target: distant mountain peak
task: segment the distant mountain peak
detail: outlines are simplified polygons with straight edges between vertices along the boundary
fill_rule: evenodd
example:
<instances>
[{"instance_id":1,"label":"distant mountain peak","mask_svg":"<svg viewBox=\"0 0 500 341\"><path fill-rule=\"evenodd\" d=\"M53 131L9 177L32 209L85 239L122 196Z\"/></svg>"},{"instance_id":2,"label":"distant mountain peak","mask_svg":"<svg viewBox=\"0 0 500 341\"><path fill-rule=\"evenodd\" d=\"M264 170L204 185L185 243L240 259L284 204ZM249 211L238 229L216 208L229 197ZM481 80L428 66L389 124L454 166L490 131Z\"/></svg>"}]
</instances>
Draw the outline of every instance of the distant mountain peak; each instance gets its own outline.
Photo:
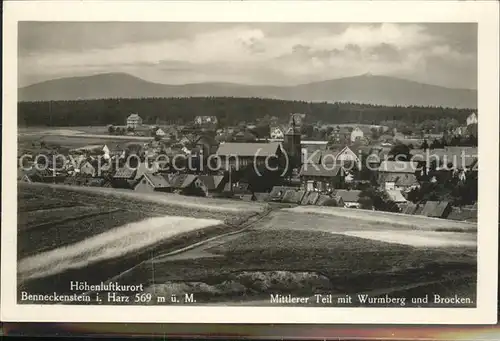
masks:
<instances>
[{"instance_id":1,"label":"distant mountain peak","mask_svg":"<svg viewBox=\"0 0 500 341\"><path fill-rule=\"evenodd\" d=\"M129 74L116 72L88 76L57 79L31 85L18 90L18 101L39 101L114 98L189 97L219 97L266 98L312 102L350 102L394 106L437 106L473 109L477 108L477 91L466 89L454 89L421 83L389 76L372 75L371 71L360 76L342 78L292 86L274 86L250 85L216 82L176 85L153 83Z\"/></svg>"}]
</instances>

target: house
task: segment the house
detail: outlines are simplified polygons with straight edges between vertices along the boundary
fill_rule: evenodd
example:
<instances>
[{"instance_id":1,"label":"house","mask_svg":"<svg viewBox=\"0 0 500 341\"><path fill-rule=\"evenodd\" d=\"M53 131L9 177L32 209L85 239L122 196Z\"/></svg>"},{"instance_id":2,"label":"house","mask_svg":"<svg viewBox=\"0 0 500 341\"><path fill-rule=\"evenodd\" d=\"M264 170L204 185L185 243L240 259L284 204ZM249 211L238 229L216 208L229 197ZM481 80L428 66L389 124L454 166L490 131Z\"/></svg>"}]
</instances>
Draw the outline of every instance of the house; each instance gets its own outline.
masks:
<instances>
[{"instance_id":1,"label":"house","mask_svg":"<svg viewBox=\"0 0 500 341\"><path fill-rule=\"evenodd\" d=\"M160 128L158 128L157 130L156 128L155 134L156 136L161 137L165 137L166 135L165 131Z\"/></svg>"},{"instance_id":2,"label":"house","mask_svg":"<svg viewBox=\"0 0 500 341\"><path fill-rule=\"evenodd\" d=\"M341 126L335 126L329 136L329 138L333 143L337 144L341 144L346 143L351 141L351 132L349 128L345 126L339 127Z\"/></svg>"},{"instance_id":3,"label":"house","mask_svg":"<svg viewBox=\"0 0 500 341\"><path fill-rule=\"evenodd\" d=\"M167 180L170 184L174 192L185 195L196 196L207 196L208 190L203 182L199 178L198 176L191 174L167 174Z\"/></svg>"},{"instance_id":4,"label":"house","mask_svg":"<svg viewBox=\"0 0 500 341\"><path fill-rule=\"evenodd\" d=\"M323 163L317 164L303 164L300 170L299 174L302 183L302 187L308 191L327 192L336 188L340 188L344 185L345 171L341 165L333 164L328 165Z\"/></svg>"},{"instance_id":5,"label":"house","mask_svg":"<svg viewBox=\"0 0 500 341\"><path fill-rule=\"evenodd\" d=\"M333 195L340 197L344 203L344 207L349 208L360 208L360 203L358 202L360 198L361 191L359 190L336 190Z\"/></svg>"},{"instance_id":6,"label":"house","mask_svg":"<svg viewBox=\"0 0 500 341\"><path fill-rule=\"evenodd\" d=\"M416 174L418 172L419 168L417 163L413 161L390 161L384 160L380 165L378 169L378 183L386 190L401 190L406 191L419 186L419 183Z\"/></svg>"},{"instance_id":7,"label":"house","mask_svg":"<svg viewBox=\"0 0 500 341\"><path fill-rule=\"evenodd\" d=\"M93 177L96 176L97 171L95 167L88 161L86 161L80 166L79 173L82 174Z\"/></svg>"},{"instance_id":8,"label":"house","mask_svg":"<svg viewBox=\"0 0 500 341\"><path fill-rule=\"evenodd\" d=\"M354 151L346 145L343 149L338 152L335 158L335 162L342 165L345 168L351 169L352 166L356 166L360 171L362 164L361 160L359 156L359 151Z\"/></svg>"},{"instance_id":9,"label":"house","mask_svg":"<svg viewBox=\"0 0 500 341\"><path fill-rule=\"evenodd\" d=\"M126 124L127 128L134 128L134 129L142 125L143 124L143 120L142 119L139 115L134 113L134 114L129 115L126 120Z\"/></svg>"},{"instance_id":10,"label":"house","mask_svg":"<svg viewBox=\"0 0 500 341\"><path fill-rule=\"evenodd\" d=\"M137 169L127 166L123 166L125 167L118 168L115 173L112 177L111 181L114 188L120 188L131 189L135 187L136 182L135 176L137 172Z\"/></svg>"},{"instance_id":11,"label":"house","mask_svg":"<svg viewBox=\"0 0 500 341\"><path fill-rule=\"evenodd\" d=\"M217 150L219 144L215 139L215 138L209 135L204 134L195 139L194 144L195 148L196 148L200 151L202 151L203 155L207 156L215 154Z\"/></svg>"},{"instance_id":12,"label":"house","mask_svg":"<svg viewBox=\"0 0 500 341\"><path fill-rule=\"evenodd\" d=\"M415 149L410 152L414 155L414 159L425 165L427 173L434 163L437 169L454 170L471 170L476 166L478 159L478 147L452 146L448 146L441 149L432 149L424 151L420 149Z\"/></svg>"},{"instance_id":13,"label":"house","mask_svg":"<svg viewBox=\"0 0 500 341\"><path fill-rule=\"evenodd\" d=\"M295 125L295 126L300 128L301 126L305 124L306 114L300 113L291 113L289 117L289 120L288 125Z\"/></svg>"},{"instance_id":14,"label":"house","mask_svg":"<svg viewBox=\"0 0 500 341\"><path fill-rule=\"evenodd\" d=\"M384 191L386 192L390 200L397 204L399 207L399 205L407 203L407 199L405 198L400 190L388 190Z\"/></svg>"},{"instance_id":15,"label":"house","mask_svg":"<svg viewBox=\"0 0 500 341\"><path fill-rule=\"evenodd\" d=\"M352 131L350 135L350 141L352 142L359 141L364 138L364 134L362 130L358 127L355 127Z\"/></svg>"},{"instance_id":16,"label":"house","mask_svg":"<svg viewBox=\"0 0 500 341\"><path fill-rule=\"evenodd\" d=\"M340 196L336 195L330 195L320 194L317 201L316 201L315 205L320 206L341 207L345 207L345 204Z\"/></svg>"},{"instance_id":17,"label":"house","mask_svg":"<svg viewBox=\"0 0 500 341\"><path fill-rule=\"evenodd\" d=\"M300 204L304 197L307 191L294 189L292 190L287 190L283 196L282 200L280 201L283 203L296 204Z\"/></svg>"},{"instance_id":18,"label":"house","mask_svg":"<svg viewBox=\"0 0 500 341\"><path fill-rule=\"evenodd\" d=\"M148 173L156 173L161 170L161 166L159 162L149 162L145 161L138 164L135 168L135 174L134 178L136 181L140 178L141 178L143 174ZM130 167L133 168L135 167Z\"/></svg>"},{"instance_id":19,"label":"house","mask_svg":"<svg viewBox=\"0 0 500 341\"><path fill-rule=\"evenodd\" d=\"M308 192L306 192L300 204L303 205L315 205L317 202L320 196L320 192L310 191Z\"/></svg>"},{"instance_id":20,"label":"house","mask_svg":"<svg viewBox=\"0 0 500 341\"><path fill-rule=\"evenodd\" d=\"M450 213L451 213L452 209L450 202L446 201L427 201L424 205L422 211L418 214L423 215L428 217L441 218L447 218Z\"/></svg>"},{"instance_id":21,"label":"house","mask_svg":"<svg viewBox=\"0 0 500 341\"><path fill-rule=\"evenodd\" d=\"M143 193L160 192L171 192L173 189L169 182L163 175L157 173L145 172L139 179L134 187L134 191Z\"/></svg>"},{"instance_id":22,"label":"house","mask_svg":"<svg viewBox=\"0 0 500 341\"><path fill-rule=\"evenodd\" d=\"M226 170L233 169L237 170L247 166L261 166L276 167L281 165L284 157L283 147L280 142L262 143L243 143L227 142L219 145L216 155L220 158L222 167Z\"/></svg>"},{"instance_id":23,"label":"house","mask_svg":"<svg viewBox=\"0 0 500 341\"><path fill-rule=\"evenodd\" d=\"M299 189L295 187L285 186L274 186L270 192L270 193L269 197L270 201L279 202L281 202L283 198L287 191L291 190L295 191Z\"/></svg>"},{"instance_id":24,"label":"house","mask_svg":"<svg viewBox=\"0 0 500 341\"><path fill-rule=\"evenodd\" d=\"M271 126L270 129L270 138L272 139L283 140L286 131L286 127L278 125L279 126Z\"/></svg>"},{"instance_id":25,"label":"house","mask_svg":"<svg viewBox=\"0 0 500 341\"><path fill-rule=\"evenodd\" d=\"M202 125L217 125L218 121L217 117L215 116L196 116L194 120L195 125L201 126Z\"/></svg>"},{"instance_id":26,"label":"house","mask_svg":"<svg viewBox=\"0 0 500 341\"><path fill-rule=\"evenodd\" d=\"M473 112L467 117L466 122L467 126L474 124L478 124L478 119L476 113Z\"/></svg>"},{"instance_id":27,"label":"house","mask_svg":"<svg viewBox=\"0 0 500 341\"><path fill-rule=\"evenodd\" d=\"M467 126L460 126L456 128L452 131L453 135L455 135L459 136L466 135L467 130Z\"/></svg>"},{"instance_id":28,"label":"house","mask_svg":"<svg viewBox=\"0 0 500 341\"><path fill-rule=\"evenodd\" d=\"M232 139L233 141L238 142L252 142L257 141L257 137L252 132L245 130L243 130L233 134Z\"/></svg>"},{"instance_id":29,"label":"house","mask_svg":"<svg viewBox=\"0 0 500 341\"><path fill-rule=\"evenodd\" d=\"M197 178L199 178L206 188L209 194L214 193L219 193L223 192L225 185L227 182L225 181L225 177L221 175L201 175Z\"/></svg>"},{"instance_id":30,"label":"house","mask_svg":"<svg viewBox=\"0 0 500 341\"><path fill-rule=\"evenodd\" d=\"M415 174L405 173L387 173L383 174L379 174L379 184L387 191L397 190L407 192L411 191L411 190L420 186L417 178Z\"/></svg>"},{"instance_id":31,"label":"house","mask_svg":"<svg viewBox=\"0 0 500 341\"><path fill-rule=\"evenodd\" d=\"M20 170L18 173L18 179L23 182L31 183L35 182L52 183L64 183L66 176L62 174L55 173L46 169L40 170L33 168L30 170Z\"/></svg>"},{"instance_id":32,"label":"house","mask_svg":"<svg viewBox=\"0 0 500 341\"><path fill-rule=\"evenodd\" d=\"M401 212L402 214L413 215L417 210L417 204L411 203L412 202L408 202L405 204L401 205Z\"/></svg>"}]
</instances>

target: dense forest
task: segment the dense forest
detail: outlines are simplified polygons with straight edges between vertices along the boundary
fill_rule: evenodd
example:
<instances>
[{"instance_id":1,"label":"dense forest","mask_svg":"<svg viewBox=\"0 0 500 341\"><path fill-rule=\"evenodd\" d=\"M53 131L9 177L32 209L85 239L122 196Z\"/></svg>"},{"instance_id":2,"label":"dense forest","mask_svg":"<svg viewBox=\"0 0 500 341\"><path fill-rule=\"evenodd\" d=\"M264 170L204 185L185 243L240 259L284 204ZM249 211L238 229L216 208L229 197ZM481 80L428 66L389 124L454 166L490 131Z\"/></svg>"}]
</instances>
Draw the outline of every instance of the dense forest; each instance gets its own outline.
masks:
<instances>
[{"instance_id":1,"label":"dense forest","mask_svg":"<svg viewBox=\"0 0 500 341\"><path fill-rule=\"evenodd\" d=\"M400 121L410 125L430 120L437 120L445 118L452 118L463 123L472 110L436 107L424 107L380 106L367 104L347 103L314 103L299 101L290 101L256 98L208 97L194 97L190 98L152 98L130 99L107 99L63 101L18 102L18 122L20 126L68 126L105 125L109 124L120 125L125 124L126 118L130 113L138 113L143 119L145 124L154 124L158 122L168 122L182 124L190 122L198 115L216 115L222 125L234 125L242 122L253 122L265 116L275 116L284 120L293 112L308 114L308 120L339 124L346 123L377 124L383 121Z\"/></svg>"}]
</instances>

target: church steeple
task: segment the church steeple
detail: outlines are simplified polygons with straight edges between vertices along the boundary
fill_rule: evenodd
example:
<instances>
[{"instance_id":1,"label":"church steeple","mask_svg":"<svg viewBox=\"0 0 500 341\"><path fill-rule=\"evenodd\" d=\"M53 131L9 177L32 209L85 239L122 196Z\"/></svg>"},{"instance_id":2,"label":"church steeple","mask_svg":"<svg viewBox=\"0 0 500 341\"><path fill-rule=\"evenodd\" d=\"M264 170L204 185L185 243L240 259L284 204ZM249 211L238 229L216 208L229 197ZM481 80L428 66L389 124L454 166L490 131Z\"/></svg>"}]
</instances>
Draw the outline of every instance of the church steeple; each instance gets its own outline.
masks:
<instances>
[{"instance_id":1,"label":"church steeple","mask_svg":"<svg viewBox=\"0 0 500 341\"><path fill-rule=\"evenodd\" d=\"M286 133L284 137L284 142L283 146L289 158L291 169L296 168L300 168L301 164L302 155L301 146L301 137L300 128L297 124L296 119L294 114L291 114L291 118L289 122L290 126Z\"/></svg>"}]
</instances>

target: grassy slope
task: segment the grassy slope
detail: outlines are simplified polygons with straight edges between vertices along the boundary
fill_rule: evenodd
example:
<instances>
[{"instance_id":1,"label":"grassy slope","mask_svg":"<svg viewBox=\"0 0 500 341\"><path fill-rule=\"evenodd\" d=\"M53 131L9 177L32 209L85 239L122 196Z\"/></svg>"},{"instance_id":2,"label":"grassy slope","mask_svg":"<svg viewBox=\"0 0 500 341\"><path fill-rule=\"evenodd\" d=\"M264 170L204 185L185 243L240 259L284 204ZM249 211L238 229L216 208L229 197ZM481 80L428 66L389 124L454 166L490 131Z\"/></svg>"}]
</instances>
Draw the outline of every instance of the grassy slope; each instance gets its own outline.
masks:
<instances>
[{"instance_id":1,"label":"grassy slope","mask_svg":"<svg viewBox=\"0 0 500 341\"><path fill-rule=\"evenodd\" d=\"M184 290L195 293L198 301L217 302L239 298L243 301L267 299L271 293L302 295L312 295L319 292L340 294L393 290L408 291L408 295L432 293L431 289L438 293L447 293L465 280L446 286L429 284L431 288L399 289L408 286L412 286L434 281L441 282L466 276L470 286L474 288L476 269L475 250L449 249L425 249L321 232L280 230L262 230L258 229L209 250L221 257L146 263L134 271L120 278L119 282L141 283L153 285L150 289L168 295ZM298 282L294 273L305 274L305 279ZM276 275L276 271L280 272L287 271L292 272ZM466 292L473 297L474 293Z\"/></svg>"},{"instance_id":2,"label":"grassy slope","mask_svg":"<svg viewBox=\"0 0 500 341\"><path fill-rule=\"evenodd\" d=\"M415 229L450 230L477 231L477 223L464 222L435 218L431 218L417 215L407 215L403 214L377 211L349 209L345 208L329 207L299 206L285 210L292 212L308 214L351 219L355 219L361 223L366 222L370 224L378 223L386 226L403 227Z\"/></svg>"},{"instance_id":3,"label":"grassy slope","mask_svg":"<svg viewBox=\"0 0 500 341\"><path fill-rule=\"evenodd\" d=\"M81 191L74 187L30 184L20 183L18 188L19 208L18 238L17 242L19 258L71 244L106 231L112 228L149 217L171 215L222 220L224 224L186 233L182 233L174 237L140 251L125 255L119 258L96 263L83 269L79 269L23 283L21 287L32 292L56 291L67 292L69 280L87 280L96 281L105 280L147 259L159 254L177 249L216 235L238 229L241 224L265 206L240 203L233 206L229 201L208 200L206 206L197 198L175 196L158 200L169 195L146 195L136 200L133 197L138 193L112 190L105 193L91 189ZM79 210L84 208L91 211L119 210L117 212L89 217L70 219L63 222L51 224L49 219L61 220L61 214L54 214L53 208L69 205L68 211L76 215L80 214ZM65 215L66 219L71 218Z\"/></svg>"}]
</instances>

